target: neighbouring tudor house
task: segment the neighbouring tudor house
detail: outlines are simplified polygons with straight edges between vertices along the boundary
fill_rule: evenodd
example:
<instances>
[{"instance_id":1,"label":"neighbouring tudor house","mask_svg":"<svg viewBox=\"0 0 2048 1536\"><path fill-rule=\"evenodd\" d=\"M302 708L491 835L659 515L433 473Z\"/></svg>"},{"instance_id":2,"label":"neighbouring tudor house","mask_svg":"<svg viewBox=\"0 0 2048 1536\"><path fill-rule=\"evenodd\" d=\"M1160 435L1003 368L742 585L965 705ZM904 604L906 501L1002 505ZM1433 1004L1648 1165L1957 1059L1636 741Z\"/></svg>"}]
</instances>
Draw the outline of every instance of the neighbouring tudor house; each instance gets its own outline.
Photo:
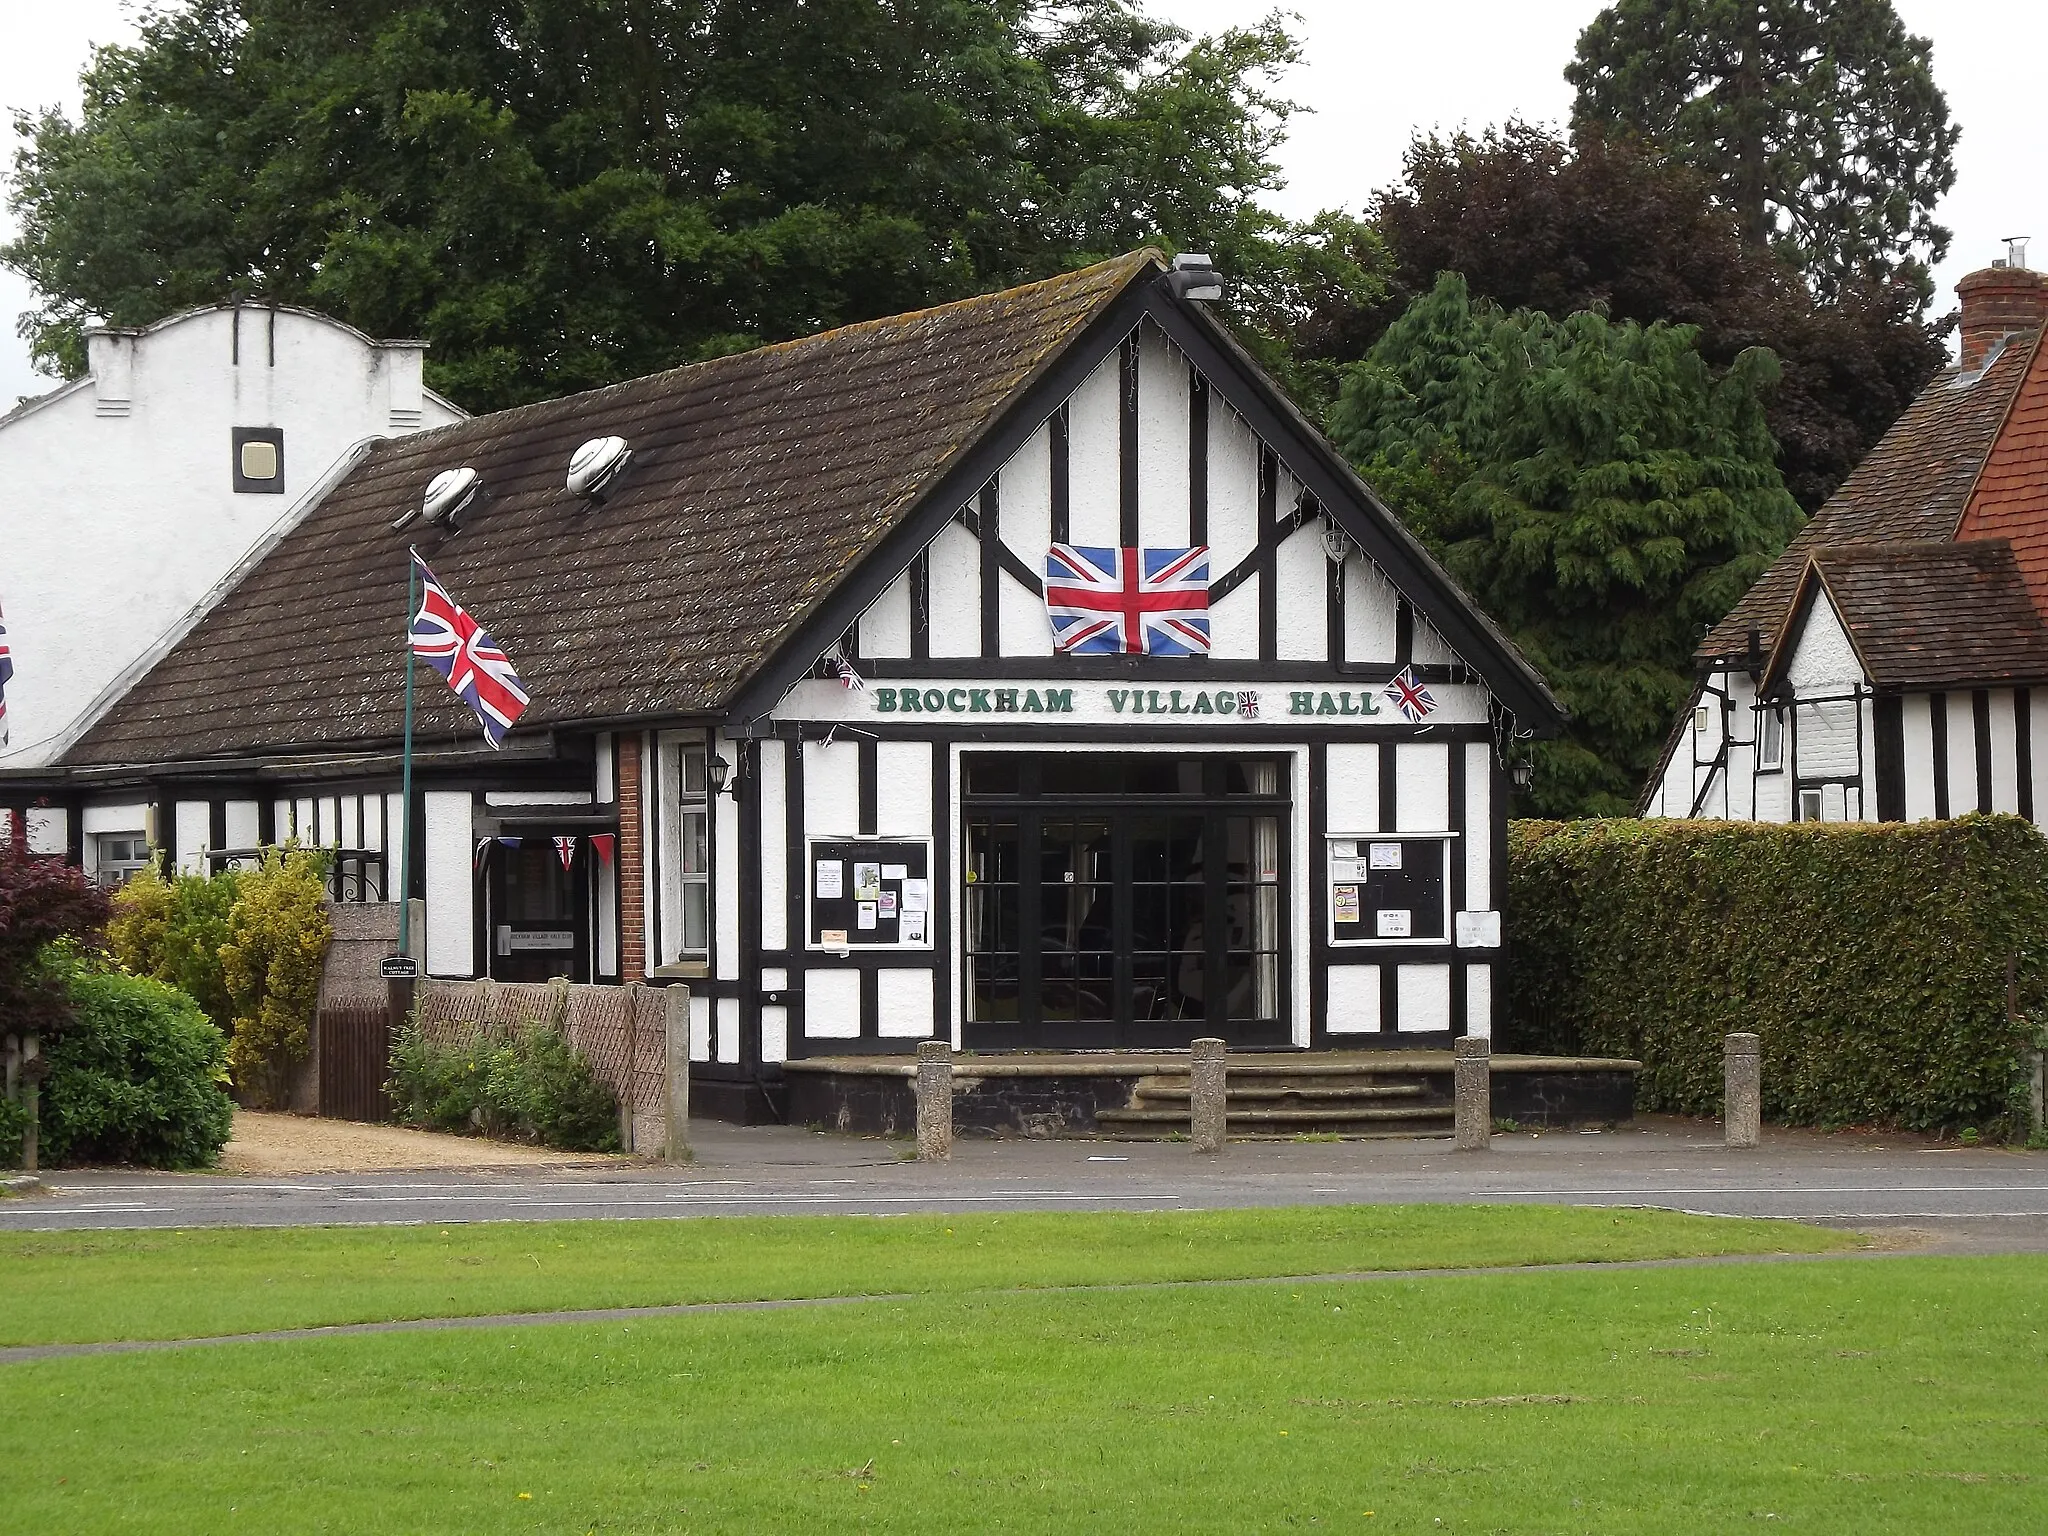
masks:
<instances>
[{"instance_id":1,"label":"neighbouring tudor house","mask_svg":"<svg viewBox=\"0 0 2048 1536\"><path fill-rule=\"evenodd\" d=\"M1562 721L1547 686L1203 308L1215 274L1141 252L1045 282L774 346L377 445L50 770L0 777L0 803L61 821L75 853L84 825L156 825L180 868L291 839L336 850L346 895L381 900L396 877L409 543L513 659L533 700L500 752L488 750L468 710L422 668L410 859L429 975L690 982L694 1055L707 1109L796 1056L907 1051L935 1035L966 1049L1172 1047L1209 1033L1250 1049L1441 1044L1492 1027L1509 779L1517 745ZM1087 569L1056 567L1117 653L1060 649L1044 590L1056 545ZM396 528L438 475L474 469L479 490L457 518ZM603 438L622 438L631 458L599 495L565 487L573 454Z\"/></svg>"},{"instance_id":2,"label":"neighbouring tudor house","mask_svg":"<svg viewBox=\"0 0 2048 1536\"><path fill-rule=\"evenodd\" d=\"M1959 363L1939 374L1696 652L1700 681L1640 802L1644 815L1785 822L1923 820L1980 811L2012 812L2039 821L2048 810L2048 348L2042 346L2048 278L2012 261L1964 277Z\"/></svg>"}]
</instances>

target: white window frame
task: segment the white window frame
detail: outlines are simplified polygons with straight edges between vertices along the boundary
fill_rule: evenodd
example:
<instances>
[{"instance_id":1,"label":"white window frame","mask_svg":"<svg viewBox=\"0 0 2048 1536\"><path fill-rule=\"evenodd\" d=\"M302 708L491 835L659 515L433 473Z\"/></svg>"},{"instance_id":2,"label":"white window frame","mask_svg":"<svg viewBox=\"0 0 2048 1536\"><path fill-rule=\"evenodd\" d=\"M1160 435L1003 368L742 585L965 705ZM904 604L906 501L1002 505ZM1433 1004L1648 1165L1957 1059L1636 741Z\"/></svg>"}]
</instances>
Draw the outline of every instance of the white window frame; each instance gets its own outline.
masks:
<instances>
[{"instance_id":1,"label":"white window frame","mask_svg":"<svg viewBox=\"0 0 2048 1536\"><path fill-rule=\"evenodd\" d=\"M1784 714L1779 707L1759 702L1757 708L1757 769L1761 772L1779 772L1783 770L1786 734Z\"/></svg>"}]
</instances>

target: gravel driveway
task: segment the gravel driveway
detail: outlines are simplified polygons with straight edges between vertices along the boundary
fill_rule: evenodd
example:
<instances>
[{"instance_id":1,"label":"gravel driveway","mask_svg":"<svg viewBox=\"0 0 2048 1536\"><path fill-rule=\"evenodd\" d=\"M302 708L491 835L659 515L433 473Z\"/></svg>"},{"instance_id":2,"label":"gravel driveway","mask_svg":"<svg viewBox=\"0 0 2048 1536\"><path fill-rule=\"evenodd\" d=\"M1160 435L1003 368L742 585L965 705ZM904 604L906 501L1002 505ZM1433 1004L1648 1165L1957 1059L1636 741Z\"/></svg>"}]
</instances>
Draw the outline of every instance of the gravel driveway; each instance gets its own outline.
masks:
<instances>
[{"instance_id":1,"label":"gravel driveway","mask_svg":"<svg viewBox=\"0 0 2048 1536\"><path fill-rule=\"evenodd\" d=\"M224 1150L217 1171L232 1174L276 1175L497 1168L510 1169L629 1164L632 1160L609 1154L571 1152L373 1124L237 1110L231 1139Z\"/></svg>"}]
</instances>

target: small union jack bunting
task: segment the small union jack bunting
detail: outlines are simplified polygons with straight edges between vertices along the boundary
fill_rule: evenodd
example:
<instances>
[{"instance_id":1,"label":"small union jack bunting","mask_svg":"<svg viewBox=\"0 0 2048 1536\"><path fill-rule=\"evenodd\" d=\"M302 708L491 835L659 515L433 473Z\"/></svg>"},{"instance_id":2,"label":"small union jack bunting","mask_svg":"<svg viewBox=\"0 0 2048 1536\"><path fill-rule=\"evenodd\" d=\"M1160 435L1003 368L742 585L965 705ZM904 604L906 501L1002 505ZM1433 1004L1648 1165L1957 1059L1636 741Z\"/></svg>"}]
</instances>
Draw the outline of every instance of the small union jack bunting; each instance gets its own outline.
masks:
<instances>
[{"instance_id":1,"label":"small union jack bunting","mask_svg":"<svg viewBox=\"0 0 2048 1536\"><path fill-rule=\"evenodd\" d=\"M554 848L564 872L571 870L576 853L577 839L572 835L567 836L557 835L552 838Z\"/></svg>"},{"instance_id":2,"label":"small union jack bunting","mask_svg":"<svg viewBox=\"0 0 2048 1536\"><path fill-rule=\"evenodd\" d=\"M1433 694L1415 675L1412 667L1406 667L1384 687L1383 696L1411 723L1419 723L1438 707Z\"/></svg>"},{"instance_id":3,"label":"small union jack bunting","mask_svg":"<svg viewBox=\"0 0 2048 1536\"><path fill-rule=\"evenodd\" d=\"M500 748L506 734L526 708L530 699L507 655L443 587L416 552L412 556L422 587L422 602L410 630L411 651L435 670L478 716L490 746Z\"/></svg>"}]
</instances>

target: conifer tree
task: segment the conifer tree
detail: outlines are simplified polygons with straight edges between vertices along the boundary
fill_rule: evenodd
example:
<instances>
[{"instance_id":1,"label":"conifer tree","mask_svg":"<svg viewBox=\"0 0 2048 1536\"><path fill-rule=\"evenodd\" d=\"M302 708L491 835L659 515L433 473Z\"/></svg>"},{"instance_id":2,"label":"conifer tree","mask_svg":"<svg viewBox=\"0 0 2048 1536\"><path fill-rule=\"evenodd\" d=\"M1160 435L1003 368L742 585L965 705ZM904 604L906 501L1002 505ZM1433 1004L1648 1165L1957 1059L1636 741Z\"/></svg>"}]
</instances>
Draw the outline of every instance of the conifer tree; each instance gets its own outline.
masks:
<instances>
[{"instance_id":1,"label":"conifer tree","mask_svg":"<svg viewBox=\"0 0 2048 1536\"><path fill-rule=\"evenodd\" d=\"M1532 808L1549 815L1626 814L1690 685L1690 654L1703 628L1723 616L1796 531L1802 515L1781 480L1763 406L1778 369L1768 350L1748 349L1718 376L1706 365L1692 327L1617 323L1587 311L1558 320L1472 301L1462 277L1448 273L1385 333L1366 360L1347 370L1332 420L1333 437L1549 679L1573 714L1565 738L1539 747Z\"/></svg>"},{"instance_id":2,"label":"conifer tree","mask_svg":"<svg viewBox=\"0 0 2048 1536\"><path fill-rule=\"evenodd\" d=\"M1575 127L1633 132L1713 176L1753 243L1771 245L1803 271L1824 298L1855 278L1902 278L1931 298L1928 268L1944 256L1950 234L1933 221L1934 207L1955 181L1952 151L1958 135L1932 74L1930 42L1909 33L1889 0L1617 0L1583 31L1565 78L1576 88Z\"/></svg>"}]
</instances>

